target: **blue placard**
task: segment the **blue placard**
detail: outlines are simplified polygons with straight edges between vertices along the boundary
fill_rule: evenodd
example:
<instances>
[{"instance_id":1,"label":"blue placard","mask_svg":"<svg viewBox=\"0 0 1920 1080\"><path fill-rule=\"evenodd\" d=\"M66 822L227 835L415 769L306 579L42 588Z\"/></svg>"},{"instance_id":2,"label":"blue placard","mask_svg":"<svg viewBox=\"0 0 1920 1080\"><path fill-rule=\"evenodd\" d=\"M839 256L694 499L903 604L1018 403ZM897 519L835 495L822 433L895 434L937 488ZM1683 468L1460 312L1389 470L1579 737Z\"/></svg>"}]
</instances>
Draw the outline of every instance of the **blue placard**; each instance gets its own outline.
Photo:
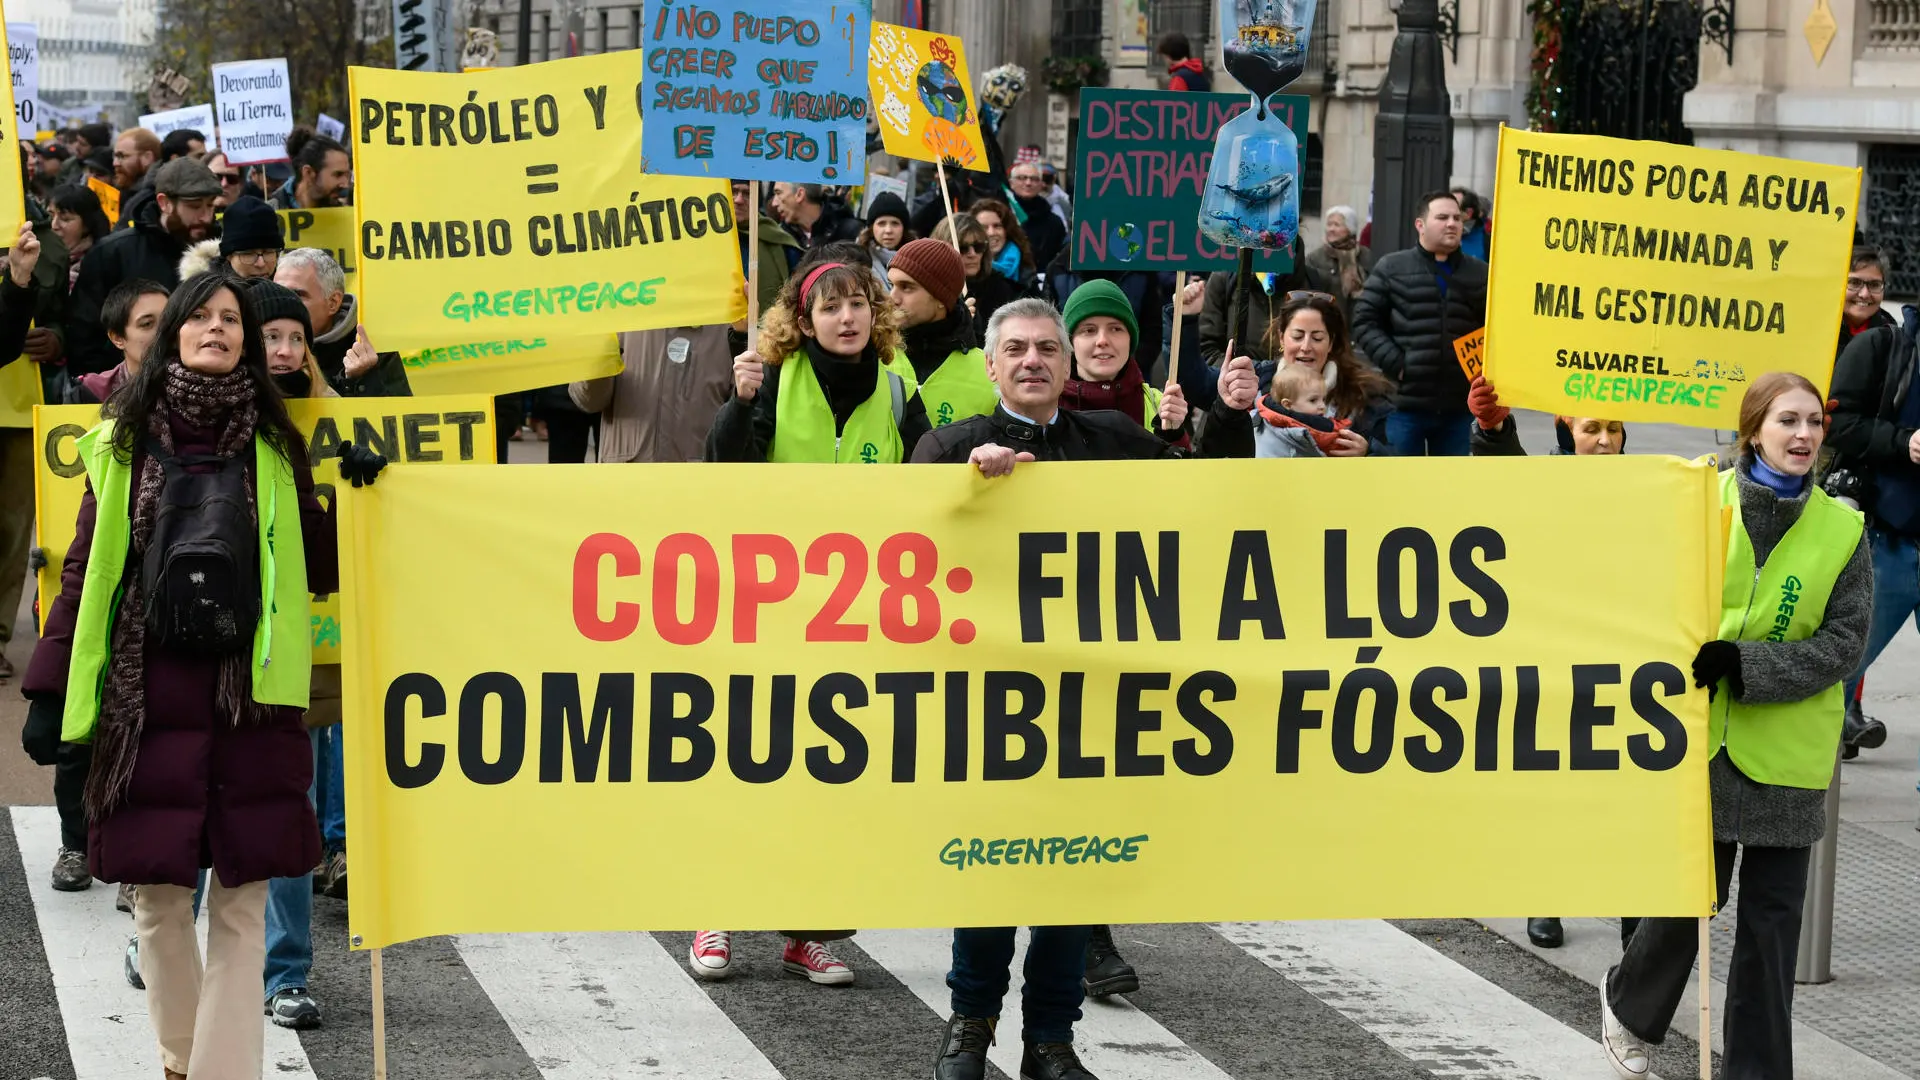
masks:
<instances>
[{"instance_id":1,"label":"blue placard","mask_svg":"<svg viewBox=\"0 0 1920 1080\"><path fill-rule=\"evenodd\" d=\"M646 172L770 181L855 184L864 173L867 119L870 110L867 77L871 0L724 0L718 3L648 0L643 10L646 77L642 86L643 162Z\"/></svg>"}]
</instances>

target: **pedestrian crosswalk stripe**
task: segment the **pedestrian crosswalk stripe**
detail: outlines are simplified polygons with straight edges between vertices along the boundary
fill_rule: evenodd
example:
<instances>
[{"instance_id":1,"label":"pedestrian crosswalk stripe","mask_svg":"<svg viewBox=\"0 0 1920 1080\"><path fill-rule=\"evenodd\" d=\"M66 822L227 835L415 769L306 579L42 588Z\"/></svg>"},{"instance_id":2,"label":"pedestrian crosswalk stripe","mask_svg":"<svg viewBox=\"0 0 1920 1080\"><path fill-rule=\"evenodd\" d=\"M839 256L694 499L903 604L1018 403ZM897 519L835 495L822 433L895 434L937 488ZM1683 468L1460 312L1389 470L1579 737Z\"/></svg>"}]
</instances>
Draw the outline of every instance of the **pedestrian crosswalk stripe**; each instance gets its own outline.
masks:
<instances>
[{"instance_id":1,"label":"pedestrian crosswalk stripe","mask_svg":"<svg viewBox=\"0 0 1920 1080\"><path fill-rule=\"evenodd\" d=\"M1343 1015L1435 1077L1473 1077L1482 1080L1573 1080L1604 1077L1611 1071L1598 1044L1387 923L1375 921L1348 922L1232 923L1214 927L1228 940Z\"/></svg>"},{"instance_id":2,"label":"pedestrian crosswalk stripe","mask_svg":"<svg viewBox=\"0 0 1920 1080\"><path fill-rule=\"evenodd\" d=\"M560 934L464 935L454 939L458 952L545 1080L622 1080L640 1074L659 1080L781 1080L781 1074L671 955L648 933L576 933Z\"/></svg>"},{"instance_id":3,"label":"pedestrian crosswalk stripe","mask_svg":"<svg viewBox=\"0 0 1920 1080\"><path fill-rule=\"evenodd\" d=\"M1231 1080L1230 1076L1133 1005L1118 997L1086 1004L1074 1032L1074 1046L1090 1072L1104 1080ZM857 940L863 952L882 965L943 1019L952 1014L945 978L952 959L952 930L925 930L862 931ZM1029 933L1023 927L1018 936L1007 996L1003 1002L998 1040L988 1058L1009 1076L1018 1076L1022 1047L1020 1036L1020 984Z\"/></svg>"},{"instance_id":4,"label":"pedestrian crosswalk stripe","mask_svg":"<svg viewBox=\"0 0 1920 1080\"><path fill-rule=\"evenodd\" d=\"M59 821L55 808L16 806L10 812L27 883L52 976L77 1080L123 1080L128 1076L161 1075L160 1056L144 993L131 988L124 980L122 958L133 927L130 917L114 909L115 888L100 885L81 893L55 893L45 872L59 852ZM296 1033L266 1023L264 1074L287 1080L315 1076ZM204 917L198 926L204 958L206 925Z\"/></svg>"}]
</instances>

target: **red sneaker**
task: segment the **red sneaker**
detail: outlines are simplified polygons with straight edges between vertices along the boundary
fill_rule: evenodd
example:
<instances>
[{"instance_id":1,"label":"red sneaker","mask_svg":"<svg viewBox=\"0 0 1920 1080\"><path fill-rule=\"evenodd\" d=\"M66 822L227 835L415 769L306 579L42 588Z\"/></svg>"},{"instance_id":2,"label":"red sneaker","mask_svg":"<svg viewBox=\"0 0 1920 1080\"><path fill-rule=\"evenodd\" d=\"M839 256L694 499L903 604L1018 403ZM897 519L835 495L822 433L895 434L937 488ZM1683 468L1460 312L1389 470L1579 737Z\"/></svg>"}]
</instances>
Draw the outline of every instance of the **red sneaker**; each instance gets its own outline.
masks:
<instances>
[{"instance_id":1,"label":"red sneaker","mask_svg":"<svg viewBox=\"0 0 1920 1080\"><path fill-rule=\"evenodd\" d=\"M854 974L846 964L834 956L822 943L815 941L801 942L786 938L782 959L783 966L787 972L804 975L813 983L823 985L851 985L854 981Z\"/></svg>"},{"instance_id":2,"label":"red sneaker","mask_svg":"<svg viewBox=\"0 0 1920 1080\"><path fill-rule=\"evenodd\" d=\"M689 953L689 969L694 977L705 980L723 980L731 974L731 936L729 931L700 931L695 934Z\"/></svg>"}]
</instances>

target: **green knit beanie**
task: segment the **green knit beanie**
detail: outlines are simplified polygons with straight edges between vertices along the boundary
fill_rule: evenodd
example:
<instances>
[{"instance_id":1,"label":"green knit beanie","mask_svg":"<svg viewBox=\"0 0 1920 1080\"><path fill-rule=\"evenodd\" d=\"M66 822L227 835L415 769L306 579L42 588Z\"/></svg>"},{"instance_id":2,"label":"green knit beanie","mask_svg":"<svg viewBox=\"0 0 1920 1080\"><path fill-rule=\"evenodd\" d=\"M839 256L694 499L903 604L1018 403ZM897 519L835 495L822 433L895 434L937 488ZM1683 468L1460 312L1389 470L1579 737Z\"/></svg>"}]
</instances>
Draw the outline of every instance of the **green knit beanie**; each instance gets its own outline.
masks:
<instances>
[{"instance_id":1,"label":"green knit beanie","mask_svg":"<svg viewBox=\"0 0 1920 1080\"><path fill-rule=\"evenodd\" d=\"M1129 353L1138 346L1140 339L1137 317L1126 294L1114 283L1108 280L1097 279L1087 281L1074 290L1068 299L1063 314L1070 340L1080 322L1095 316L1107 316L1117 319L1125 325L1129 334Z\"/></svg>"}]
</instances>

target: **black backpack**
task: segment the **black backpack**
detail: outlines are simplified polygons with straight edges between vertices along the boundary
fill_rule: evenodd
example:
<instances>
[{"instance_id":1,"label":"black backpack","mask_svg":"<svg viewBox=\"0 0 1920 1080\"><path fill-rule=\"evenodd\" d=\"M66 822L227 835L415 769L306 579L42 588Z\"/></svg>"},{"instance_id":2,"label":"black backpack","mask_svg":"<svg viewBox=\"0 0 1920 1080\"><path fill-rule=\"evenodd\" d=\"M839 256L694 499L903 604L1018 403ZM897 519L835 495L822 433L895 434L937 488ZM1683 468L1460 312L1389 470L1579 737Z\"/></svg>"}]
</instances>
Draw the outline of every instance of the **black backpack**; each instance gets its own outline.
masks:
<instances>
[{"instance_id":1,"label":"black backpack","mask_svg":"<svg viewBox=\"0 0 1920 1080\"><path fill-rule=\"evenodd\" d=\"M192 654L223 657L250 645L260 615L258 533L250 518L246 479L249 453L226 458L210 455L172 455L150 438L146 450L162 467L164 480L153 532L144 556L145 618L149 642ZM214 465L207 473L188 472L188 466Z\"/></svg>"}]
</instances>

